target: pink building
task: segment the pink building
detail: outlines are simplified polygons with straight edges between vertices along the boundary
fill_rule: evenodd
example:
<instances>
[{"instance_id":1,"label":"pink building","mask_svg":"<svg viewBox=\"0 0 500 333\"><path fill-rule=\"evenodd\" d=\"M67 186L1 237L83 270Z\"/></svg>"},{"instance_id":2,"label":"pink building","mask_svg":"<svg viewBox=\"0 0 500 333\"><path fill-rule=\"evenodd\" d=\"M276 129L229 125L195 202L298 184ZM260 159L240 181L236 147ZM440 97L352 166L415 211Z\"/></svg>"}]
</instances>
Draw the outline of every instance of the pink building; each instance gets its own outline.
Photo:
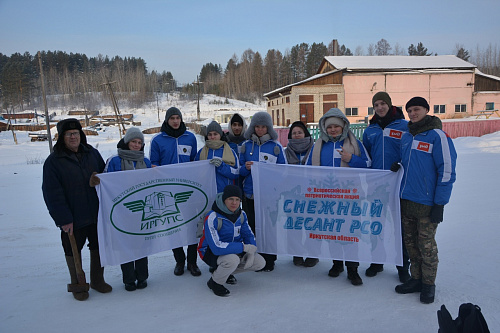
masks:
<instances>
[{"instance_id":1,"label":"pink building","mask_svg":"<svg viewBox=\"0 0 500 333\"><path fill-rule=\"evenodd\" d=\"M379 91L385 91L390 94L393 104L403 108L407 101L414 96L420 96L426 98L431 108L430 113L444 119L461 118L467 116L478 115L480 111L500 108L500 78L479 72L476 66L452 55L441 56L328 56L324 58L316 74L310 78L275 90L264 94L268 102L267 111L271 115L276 126L287 126L298 119L306 123L316 123L324 113L334 106L344 111L353 123L365 120L365 116L373 116L372 96Z\"/></svg>"}]
</instances>

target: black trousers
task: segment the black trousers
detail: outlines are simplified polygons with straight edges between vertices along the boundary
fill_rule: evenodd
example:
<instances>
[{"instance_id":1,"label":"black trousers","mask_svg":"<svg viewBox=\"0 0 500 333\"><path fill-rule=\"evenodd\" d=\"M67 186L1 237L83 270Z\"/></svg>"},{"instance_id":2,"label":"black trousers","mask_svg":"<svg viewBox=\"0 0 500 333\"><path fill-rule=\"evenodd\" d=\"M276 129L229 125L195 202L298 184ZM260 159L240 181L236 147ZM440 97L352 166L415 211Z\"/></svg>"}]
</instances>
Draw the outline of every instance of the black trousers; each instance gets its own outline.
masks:
<instances>
[{"instance_id":1,"label":"black trousers","mask_svg":"<svg viewBox=\"0 0 500 333\"><path fill-rule=\"evenodd\" d=\"M255 234L255 211L254 200L246 197L244 197L243 204L243 210L244 210L246 214L248 219L248 223L253 233ZM274 265L274 263L277 259L277 255L272 254L260 253L259 253L265 260L267 266L272 265Z\"/></svg>"},{"instance_id":2,"label":"black trousers","mask_svg":"<svg viewBox=\"0 0 500 333\"><path fill-rule=\"evenodd\" d=\"M146 257L133 261L127 263L121 264L122 275L124 284L128 284L133 283L137 280L138 281L145 281L148 277L148 259L149 258Z\"/></svg>"},{"instance_id":3,"label":"black trousers","mask_svg":"<svg viewBox=\"0 0 500 333\"><path fill-rule=\"evenodd\" d=\"M197 248L198 244L192 244L188 246L187 251L187 263L192 264L196 264L197 260ZM184 263L186 260L186 255L184 251L183 247L179 247L172 250L176 263Z\"/></svg>"},{"instance_id":4,"label":"black trousers","mask_svg":"<svg viewBox=\"0 0 500 333\"><path fill-rule=\"evenodd\" d=\"M99 250L98 243L97 224L92 224L90 225L73 231L73 232L77 245L77 247L80 252L84 246L86 241L88 240L88 246L89 250ZM68 234L61 230L61 240L64 252L66 256L73 256L71 245Z\"/></svg>"}]
</instances>

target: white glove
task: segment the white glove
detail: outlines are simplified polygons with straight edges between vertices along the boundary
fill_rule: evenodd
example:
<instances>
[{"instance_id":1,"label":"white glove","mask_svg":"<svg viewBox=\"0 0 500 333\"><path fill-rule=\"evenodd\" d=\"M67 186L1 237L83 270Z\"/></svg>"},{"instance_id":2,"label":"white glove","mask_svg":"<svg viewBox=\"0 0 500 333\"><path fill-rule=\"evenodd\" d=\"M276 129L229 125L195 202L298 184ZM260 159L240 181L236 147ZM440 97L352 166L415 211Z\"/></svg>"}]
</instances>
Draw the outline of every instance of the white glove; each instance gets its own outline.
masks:
<instances>
[{"instance_id":1,"label":"white glove","mask_svg":"<svg viewBox=\"0 0 500 333\"><path fill-rule=\"evenodd\" d=\"M246 252L242 259L245 263L243 269L247 269L253 266L254 260L254 256L255 258L254 252ZM255 249L257 248L254 245Z\"/></svg>"},{"instance_id":2,"label":"white glove","mask_svg":"<svg viewBox=\"0 0 500 333\"><path fill-rule=\"evenodd\" d=\"M208 162L211 164L215 166L215 167L219 167L222 163L222 160L217 158L213 158Z\"/></svg>"},{"instance_id":3,"label":"white glove","mask_svg":"<svg viewBox=\"0 0 500 333\"><path fill-rule=\"evenodd\" d=\"M249 244L243 244L243 250L244 252L253 254L257 251L257 247L255 245Z\"/></svg>"}]
</instances>

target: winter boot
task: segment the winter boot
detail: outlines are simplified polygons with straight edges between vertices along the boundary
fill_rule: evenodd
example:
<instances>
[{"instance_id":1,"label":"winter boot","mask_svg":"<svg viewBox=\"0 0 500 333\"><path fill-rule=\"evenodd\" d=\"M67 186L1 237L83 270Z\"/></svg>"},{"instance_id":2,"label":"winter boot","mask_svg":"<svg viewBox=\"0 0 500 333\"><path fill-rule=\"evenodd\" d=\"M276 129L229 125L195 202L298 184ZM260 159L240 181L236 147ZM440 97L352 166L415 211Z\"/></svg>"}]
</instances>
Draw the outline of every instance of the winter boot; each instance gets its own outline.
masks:
<instances>
[{"instance_id":1,"label":"winter boot","mask_svg":"<svg viewBox=\"0 0 500 333\"><path fill-rule=\"evenodd\" d=\"M227 284L234 285L237 283L237 280L234 275L231 274L231 276L230 274L226 281Z\"/></svg>"},{"instance_id":2,"label":"winter boot","mask_svg":"<svg viewBox=\"0 0 500 333\"><path fill-rule=\"evenodd\" d=\"M306 258L303 265L306 267L314 267L319 261L319 259L317 258Z\"/></svg>"},{"instance_id":3,"label":"winter boot","mask_svg":"<svg viewBox=\"0 0 500 333\"><path fill-rule=\"evenodd\" d=\"M435 285L433 285L422 283L420 298L421 303L428 304L432 303L434 302L435 294Z\"/></svg>"},{"instance_id":4,"label":"winter boot","mask_svg":"<svg viewBox=\"0 0 500 333\"><path fill-rule=\"evenodd\" d=\"M377 275L378 273L383 271L383 264L376 264L372 263L369 267L369 268L366 269L365 274L368 277L373 277Z\"/></svg>"},{"instance_id":5,"label":"winter boot","mask_svg":"<svg viewBox=\"0 0 500 333\"><path fill-rule=\"evenodd\" d=\"M225 296L229 294L230 292L229 290L222 285L217 283L211 278L210 279L207 283L207 286L213 291L215 295L220 296Z\"/></svg>"},{"instance_id":6,"label":"winter boot","mask_svg":"<svg viewBox=\"0 0 500 333\"><path fill-rule=\"evenodd\" d=\"M407 282L411 277L409 273L408 268L403 266L397 266L398 274L400 282L403 283Z\"/></svg>"},{"instance_id":7,"label":"winter boot","mask_svg":"<svg viewBox=\"0 0 500 333\"><path fill-rule=\"evenodd\" d=\"M192 274L190 275L196 276L200 276L201 274L201 272L196 263L188 263L187 266L187 270Z\"/></svg>"},{"instance_id":8,"label":"winter boot","mask_svg":"<svg viewBox=\"0 0 500 333\"><path fill-rule=\"evenodd\" d=\"M112 291L112 287L104 281L104 269L105 268L101 267L99 252L98 250L90 250L90 287L95 290L101 293L108 293Z\"/></svg>"},{"instance_id":9,"label":"winter boot","mask_svg":"<svg viewBox=\"0 0 500 333\"><path fill-rule=\"evenodd\" d=\"M74 262L74 258L71 256L65 256L67 265L69 270L71 280L71 284L78 284L78 282L75 264ZM88 299L89 295L88 291L83 291L85 292L72 292L73 296L76 300L83 301L87 299Z\"/></svg>"},{"instance_id":10,"label":"winter boot","mask_svg":"<svg viewBox=\"0 0 500 333\"><path fill-rule=\"evenodd\" d=\"M304 259L302 257L298 257L294 256L293 259L293 264L296 266L302 266L304 263Z\"/></svg>"},{"instance_id":11,"label":"winter boot","mask_svg":"<svg viewBox=\"0 0 500 333\"><path fill-rule=\"evenodd\" d=\"M348 278L351 282L351 284L356 286L364 284L363 283L363 282L357 271L357 267L347 267L347 270Z\"/></svg>"},{"instance_id":12,"label":"winter boot","mask_svg":"<svg viewBox=\"0 0 500 333\"><path fill-rule=\"evenodd\" d=\"M416 279L410 278L408 281L395 287L395 291L400 294L405 294L419 292L422 290L422 284L421 279Z\"/></svg>"},{"instance_id":13,"label":"winter boot","mask_svg":"<svg viewBox=\"0 0 500 333\"><path fill-rule=\"evenodd\" d=\"M344 271L344 266L342 261L333 261L333 265L331 269L329 270L328 275L331 277L338 277L340 273Z\"/></svg>"}]
</instances>

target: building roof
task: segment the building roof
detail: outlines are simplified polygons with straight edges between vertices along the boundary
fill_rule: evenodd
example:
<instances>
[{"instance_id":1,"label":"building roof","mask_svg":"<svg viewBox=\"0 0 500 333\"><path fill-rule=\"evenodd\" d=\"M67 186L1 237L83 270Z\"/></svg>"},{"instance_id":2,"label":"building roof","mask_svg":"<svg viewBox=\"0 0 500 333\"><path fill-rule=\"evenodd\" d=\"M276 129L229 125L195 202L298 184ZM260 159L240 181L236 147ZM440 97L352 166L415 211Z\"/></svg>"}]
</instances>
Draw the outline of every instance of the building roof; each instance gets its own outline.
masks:
<instances>
[{"instance_id":1,"label":"building roof","mask_svg":"<svg viewBox=\"0 0 500 333\"><path fill-rule=\"evenodd\" d=\"M397 70L408 69L412 70L423 69L469 69L476 68L476 66L453 55L443 55L439 56L327 56L323 59L337 69L341 69L345 68L348 71L355 70Z\"/></svg>"}]
</instances>

